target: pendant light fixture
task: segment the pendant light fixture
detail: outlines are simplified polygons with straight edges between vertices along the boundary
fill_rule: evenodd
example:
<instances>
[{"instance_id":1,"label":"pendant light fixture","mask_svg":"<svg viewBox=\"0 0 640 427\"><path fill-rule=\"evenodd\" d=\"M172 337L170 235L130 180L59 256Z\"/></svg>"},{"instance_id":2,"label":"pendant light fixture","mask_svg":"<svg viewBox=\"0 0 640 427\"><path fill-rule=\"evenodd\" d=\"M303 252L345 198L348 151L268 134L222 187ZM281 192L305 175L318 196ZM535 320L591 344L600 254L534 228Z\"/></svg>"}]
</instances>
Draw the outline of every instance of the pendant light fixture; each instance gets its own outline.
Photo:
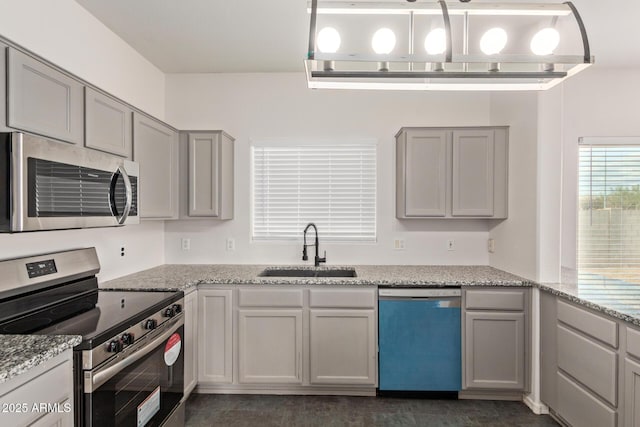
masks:
<instances>
[{"instance_id":1,"label":"pendant light fixture","mask_svg":"<svg viewBox=\"0 0 640 427\"><path fill-rule=\"evenodd\" d=\"M419 90L546 90L593 64L585 27L579 13L571 2L551 4L513 2L509 3L486 3L408 0L362 1L337 1L311 0L309 4L310 22L309 50L305 65L309 88Z\"/></svg>"}]
</instances>

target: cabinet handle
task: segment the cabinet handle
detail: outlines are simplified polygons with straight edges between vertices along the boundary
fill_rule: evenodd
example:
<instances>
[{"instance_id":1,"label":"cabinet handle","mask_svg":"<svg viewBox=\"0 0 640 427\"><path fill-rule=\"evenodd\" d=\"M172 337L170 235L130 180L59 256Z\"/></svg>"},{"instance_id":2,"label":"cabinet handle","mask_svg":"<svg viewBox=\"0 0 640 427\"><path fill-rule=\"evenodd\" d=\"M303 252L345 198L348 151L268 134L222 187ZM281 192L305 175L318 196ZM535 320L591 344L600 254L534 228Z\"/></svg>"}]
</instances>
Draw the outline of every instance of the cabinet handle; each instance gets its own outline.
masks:
<instances>
[{"instance_id":1,"label":"cabinet handle","mask_svg":"<svg viewBox=\"0 0 640 427\"><path fill-rule=\"evenodd\" d=\"M298 354L298 364L297 368L298 374L298 380L300 380L302 379L301 370L302 363L301 362L301 351L299 351Z\"/></svg>"}]
</instances>

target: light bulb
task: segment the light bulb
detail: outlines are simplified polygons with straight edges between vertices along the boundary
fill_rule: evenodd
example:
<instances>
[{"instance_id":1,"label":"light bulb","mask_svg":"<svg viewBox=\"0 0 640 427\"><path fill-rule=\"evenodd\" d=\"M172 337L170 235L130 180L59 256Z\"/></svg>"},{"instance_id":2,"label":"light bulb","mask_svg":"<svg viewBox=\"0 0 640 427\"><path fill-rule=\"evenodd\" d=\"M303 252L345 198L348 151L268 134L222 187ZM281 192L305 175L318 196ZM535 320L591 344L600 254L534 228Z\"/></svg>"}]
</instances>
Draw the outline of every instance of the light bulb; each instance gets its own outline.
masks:
<instances>
[{"instance_id":1,"label":"light bulb","mask_svg":"<svg viewBox=\"0 0 640 427\"><path fill-rule=\"evenodd\" d=\"M483 53L487 55L499 54L506 45L508 37L506 32L504 29L496 27L489 30L483 35L480 41L480 48Z\"/></svg>"},{"instance_id":2,"label":"light bulb","mask_svg":"<svg viewBox=\"0 0 640 427\"><path fill-rule=\"evenodd\" d=\"M339 33L335 28L329 27L325 27L318 32L317 39L317 45L319 50L324 53L335 53L339 48L341 43L341 39Z\"/></svg>"},{"instance_id":3,"label":"light bulb","mask_svg":"<svg viewBox=\"0 0 640 427\"><path fill-rule=\"evenodd\" d=\"M560 38L558 31L552 28L544 28L535 34L531 41L530 46L532 52L537 55L548 55L552 54L559 44Z\"/></svg>"},{"instance_id":4,"label":"light bulb","mask_svg":"<svg viewBox=\"0 0 640 427\"><path fill-rule=\"evenodd\" d=\"M426 52L430 55L436 55L444 53L446 49L446 34L445 30L441 28L437 28L429 32L425 39L424 45Z\"/></svg>"},{"instance_id":5,"label":"light bulb","mask_svg":"<svg viewBox=\"0 0 640 427\"><path fill-rule=\"evenodd\" d=\"M393 51L396 43L396 39L395 35L392 30L386 28L382 28L377 30L372 39L372 47L376 54L388 54Z\"/></svg>"}]
</instances>

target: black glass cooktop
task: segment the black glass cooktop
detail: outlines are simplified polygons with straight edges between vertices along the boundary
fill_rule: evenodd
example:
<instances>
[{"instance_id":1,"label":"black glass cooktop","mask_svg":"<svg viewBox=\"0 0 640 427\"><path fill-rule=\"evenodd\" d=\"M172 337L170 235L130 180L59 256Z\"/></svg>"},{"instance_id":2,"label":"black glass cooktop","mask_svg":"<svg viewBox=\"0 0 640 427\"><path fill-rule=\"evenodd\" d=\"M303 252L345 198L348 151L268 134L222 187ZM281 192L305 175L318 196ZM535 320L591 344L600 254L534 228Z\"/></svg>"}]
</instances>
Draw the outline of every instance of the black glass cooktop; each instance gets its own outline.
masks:
<instances>
[{"instance_id":1,"label":"black glass cooktop","mask_svg":"<svg viewBox=\"0 0 640 427\"><path fill-rule=\"evenodd\" d=\"M62 335L82 335L83 339L82 343L75 348L79 350L92 348L103 343L110 338L129 327L144 320L149 316L182 297L182 292L105 291L104 291L99 290L95 307L34 333L39 334Z\"/></svg>"}]
</instances>

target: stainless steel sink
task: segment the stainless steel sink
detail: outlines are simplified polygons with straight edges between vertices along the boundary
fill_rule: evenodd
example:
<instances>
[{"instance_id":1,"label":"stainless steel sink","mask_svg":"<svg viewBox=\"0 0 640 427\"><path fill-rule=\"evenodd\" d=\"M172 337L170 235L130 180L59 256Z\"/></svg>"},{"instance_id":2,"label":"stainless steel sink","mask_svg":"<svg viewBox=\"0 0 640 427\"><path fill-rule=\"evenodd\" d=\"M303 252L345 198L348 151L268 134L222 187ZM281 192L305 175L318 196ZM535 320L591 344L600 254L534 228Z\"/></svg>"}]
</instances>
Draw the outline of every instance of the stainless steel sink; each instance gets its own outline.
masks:
<instances>
[{"instance_id":1,"label":"stainless steel sink","mask_svg":"<svg viewBox=\"0 0 640 427\"><path fill-rule=\"evenodd\" d=\"M261 277L297 277L320 278L350 278L357 277L356 270L353 268L314 269L310 268L267 268L258 275Z\"/></svg>"}]
</instances>

